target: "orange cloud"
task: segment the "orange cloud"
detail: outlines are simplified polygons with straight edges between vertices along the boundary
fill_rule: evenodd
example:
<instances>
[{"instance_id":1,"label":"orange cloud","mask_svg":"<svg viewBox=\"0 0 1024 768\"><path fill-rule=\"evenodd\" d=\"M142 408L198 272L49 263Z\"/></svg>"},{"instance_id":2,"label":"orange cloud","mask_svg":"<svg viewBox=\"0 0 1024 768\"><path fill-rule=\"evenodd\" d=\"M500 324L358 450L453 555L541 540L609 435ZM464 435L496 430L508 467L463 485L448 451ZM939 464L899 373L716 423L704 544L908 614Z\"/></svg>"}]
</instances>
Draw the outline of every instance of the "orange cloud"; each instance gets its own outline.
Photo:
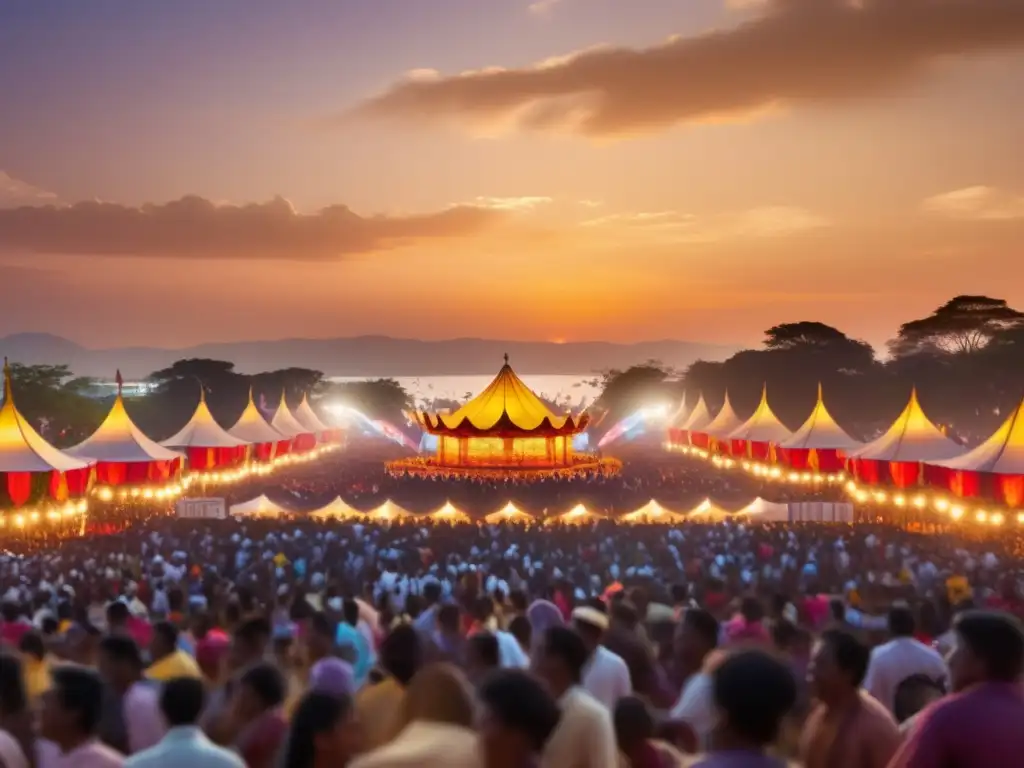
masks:
<instances>
[{"instance_id":1,"label":"orange cloud","mask_svg":"<svg viewBox=\"0 0 1024 768\"><path fill-rule=\"evenodd\" d=\"M55 202L57 197L54 193L41 189L14 177L0 169L0 208L5 207Z\"/></svg>"},{"instance_id":2,"label":"orange cloud","mask_svg":"<svg viewBox=\"0 0 1024 768\"><path fill-rule=\"evenodd\" d=\"M958 220L989 221L1003 221L1024 219L1024 196L1015 195L987 186L974 186L937 195L926 199L922 205L922 210L926 213Z\"/></svg>"},{"instance_id":3,"label":"orange cloud","mask_svg":"<svg viewBox=\"0 0 1024 768\"><path fill-rule=\"evenodd\" d=\"M246 205L219 205L195 195L172 202L135 207L99 202L82 202L68 207L49 206L0 209L0 250L46 254L114 255L195 258L251 258L302 260L322 260L410 245L417 242L473 235L504 219L506 211L475 205L455 206L439 212L406 216L361 216L340 204L309 215L296 212L288 201L279 197L267 203Z\"/></svg>"},{"instance_id":4,"label":"orange cloud","mask_svg":"<svg viewBox=\"0 0 1024 768\"><path fill-rule=\"evenodd\" d=\"M453 76L401 81L357 107L353 115L404 119L451 118L476 131L509 126L523 130L564 131L600 138L663 130L674 125L770 112L775 106L878 95L909 86L932 73L933 65L942 59L1016 50L1024 47L1024 3L1019 0L766 0L763 11L740 25L691 37L679 37L646 49L603 47L545 61L529 68L477 70Z\"/></svg>"}]
</instances>

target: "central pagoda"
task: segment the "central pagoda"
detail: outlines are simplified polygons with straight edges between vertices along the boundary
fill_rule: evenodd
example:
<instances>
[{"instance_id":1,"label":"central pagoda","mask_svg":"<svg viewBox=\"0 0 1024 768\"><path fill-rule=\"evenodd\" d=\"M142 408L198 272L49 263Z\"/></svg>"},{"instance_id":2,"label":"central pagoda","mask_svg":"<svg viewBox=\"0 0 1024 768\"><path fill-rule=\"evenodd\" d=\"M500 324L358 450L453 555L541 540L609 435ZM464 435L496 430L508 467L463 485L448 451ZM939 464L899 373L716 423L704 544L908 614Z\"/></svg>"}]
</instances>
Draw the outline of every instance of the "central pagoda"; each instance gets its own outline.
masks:
<instances>
[{"instance_id":1,"label":"central pagoda","mask_svg":"<svg viewBox=\"0 0 1024 768\"><path fill-rule=\"evenodd\" d=\"M589 415L556 415L522 381L511 368L506 354L504 364L495 379L478 395L453 413L414 412L410 415L426 432L437 437L437 455L389 462L388 470L392 475L507 476L511 474L566 476L593 473L614 474L621 465L617 461L574 452L572 438L583 431L589 423Z\"/></svg>"}]
</instances>

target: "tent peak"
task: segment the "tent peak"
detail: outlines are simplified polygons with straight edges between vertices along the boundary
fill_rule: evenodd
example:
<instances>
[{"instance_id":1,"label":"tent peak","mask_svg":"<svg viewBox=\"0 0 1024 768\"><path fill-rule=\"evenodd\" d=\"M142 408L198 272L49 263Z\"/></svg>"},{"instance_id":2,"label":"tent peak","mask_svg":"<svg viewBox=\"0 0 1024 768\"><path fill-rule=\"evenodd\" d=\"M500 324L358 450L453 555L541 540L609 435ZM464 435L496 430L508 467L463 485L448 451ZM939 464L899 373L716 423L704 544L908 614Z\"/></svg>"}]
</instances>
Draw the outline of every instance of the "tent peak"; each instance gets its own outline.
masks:
<instances>
[{"instance_id":1,"label":"tent peak","mask_svg":"<svg viewBox=\"0 0 1024 768\"><path fill-rule=\"evenodd\" d=\"M8 358L4 355L3 368L4 390L4 403L13 402L12 397L12 393L11 372Z\"/></svg>"}]
</instances>

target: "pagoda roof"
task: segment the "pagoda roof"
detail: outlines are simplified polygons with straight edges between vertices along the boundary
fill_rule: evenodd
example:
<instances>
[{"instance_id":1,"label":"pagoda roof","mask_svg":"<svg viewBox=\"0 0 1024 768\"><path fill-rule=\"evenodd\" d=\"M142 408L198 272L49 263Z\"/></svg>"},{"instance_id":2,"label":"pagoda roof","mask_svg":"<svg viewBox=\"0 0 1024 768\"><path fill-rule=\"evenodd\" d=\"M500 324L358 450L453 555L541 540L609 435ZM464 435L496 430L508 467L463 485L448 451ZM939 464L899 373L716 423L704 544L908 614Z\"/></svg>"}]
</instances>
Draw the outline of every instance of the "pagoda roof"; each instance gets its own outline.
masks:
<instances>
[{"instance_id":1,"label":"pagoda roof","mask_svg":"<svg viewBox=\"0 0 1024 768\"><path fill-rule=\"evenodd\" d=\"M187 448L228 448L249 445L248 441L235 437L221 427L214 419L205 400L205 392L201 387L200 394L200 400L192 416L186 425L174 435L165 440L161 441L161 445L168 447Z\"/></svg>"},{"instance_id":2,"label":"pagoda roof","mask_svg":"<svg viewBox=\"0 0 1024 768\"><path fill-rule=\"evenodd\" d=\"M248 402L246 407L235 424L228 431L229 435L249 443L255 444L276 443L288 438L270 426L256 406L253 397L252 389L250 387Z\"/></svg>"},{"instance_id":3,"label":"pagoda roof","mask_svg":"<svg viewBox=\"0 0 1024 768\"><path fill-rule=\"evenodd\" d=\"M850 451L862 447L863 443L853 438L842 429L833 418L824 403L822 388L819 383L816 404L811 414L800 428L788 439L780 443L780 447L787 449L809 450L813 449Z\"/></svg>"},{"instance_id":4,"label":"pagoda roof","mask_svg":"<svg viewBox=\"0 0 1024 768\"><path fill-rule=\"evenodd\" d=\"M281 400L269 424L273 429L289 438L293 438L303 434L310 434L310 430L298 421L287 405L285 393L282 392Z\"/></svg>"},{"instance_id":5,"label":"pagoda roof","mask_svg":"<svg viewBox=\"0 0 1024 768\"><path fill-rule=\"evenodd\" d=\"M698 401L681 428L684 430L694 432L702 432L712 423L712 418L702 394L700 394Z\"/></svg>"},{"instance_id":6,"label":"pagoda roof","mask_svg":"<svg viewBox=\"0 0 1024 768\"><path fill-rule=\"evenodd\" d=\"M790 438L793 434L776 416L770 407L767 397L767 389L766 384L762 390L761 400L757 408L750 418L729 435L730 439L761 443L780 443Z\"/></svg>"},{"instance_id":7,"label":"pagoda roof","mask_svg":"<svg viewBox=\"0 0 1024 768\"><path fill-rule=\"evenodd\" d=\"M307 432L318 433L324 432L329 429L319 418L309 403L307 395L304 395L300 405L294 410L294 416L297 422L305 428Z\"/></svg>"},{"instance_id":8,"label":"pagoda roof","mask_svg":"<svg viewBox=\"0 0 1024 768\"><path fill-rule=\"evenodd\" d=\"M920 405L915 387L906 408L883 435L859 449L848 454L850 458L895 462L932 462L952 459L962 455L965 451L962 447L945 436L927 417Z\"/></svg>"},{"instance_id":9,"label":"pagoda roof","mask_svg":"<svg viewBox=\"0 0 1024 768\"><path fill-rule=\"evenodd\" d=\"M80 443L67 449L66 453L72 456L107 463L128 463L162 461L170 461L183 458L182 454L165 447L147 437L133 422L126 410L121 390L121 375L117 372L118 392L112 406L105 419L92 435Z\"/></svg>"},{"instance_id":10,"label":"pagoda roof","mask_svg":"<svg viewBox=\"0 0 1024 768\"><path fill-rule=\"evenodd\" d=\"M953 470L1009 475L1024 475L1024 400L1013 411L996 432L985 441L967 453L953 459L939 462L931 462Z\"/></svg>"},{"instance_id":11,"label":"pagoda roof","mask_svg":"<svg viewBox=\"0 0 1024 768\"><path fill-rule=\"evenodd\" d=\"M733 432L739 428L743 423L735 413L731 404L728 392L726 390L723 406L715 417L705 428L698 430L691 428L691 431L704 433L714 437L726 438Z\"/></svg>"},{"instance_id":12,"label":"pagoda roof","mask_svg":"<svg viewBox=\"0 0 1024 768\"><path fill-rule=\"evenodd\" d=\"M3 403L0 409L0 473L25 472L29 473L62 472L86 469L95 462L71 456L49 444L17 410L12 391L9 367L5 359L3 373Z\"/></svg>"},{"instance_id":13,"label":"pagoda roof","mask_svg":"<svg viewBox=\"0 0 1024 768\"><path fill-rule=\"evenodd\" d=\"M554 414L515 373L509 364L507 354L504 364L491 384L475 397L453 413L432 413L418 412L414 414L415 419L426 431L437 434L453 434L461 436L508 435L565 435L577 433L586 427L590 417L584 413L575 418L568 414L560 416Z\"/></svg>"}]
</instances>

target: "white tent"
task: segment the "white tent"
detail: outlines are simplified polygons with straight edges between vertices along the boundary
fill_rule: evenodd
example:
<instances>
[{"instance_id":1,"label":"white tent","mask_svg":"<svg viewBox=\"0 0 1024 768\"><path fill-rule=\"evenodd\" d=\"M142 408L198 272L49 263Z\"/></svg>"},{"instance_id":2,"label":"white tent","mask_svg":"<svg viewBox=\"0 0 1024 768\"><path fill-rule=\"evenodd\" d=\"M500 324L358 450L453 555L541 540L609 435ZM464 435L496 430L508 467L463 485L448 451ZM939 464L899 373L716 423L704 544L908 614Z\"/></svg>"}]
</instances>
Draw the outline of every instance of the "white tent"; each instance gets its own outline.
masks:
<instances>
[{"instance_id":1,"label":"white tent","mask_svg":"<svg viewBox=\"0 0 1024 768\"><path fill-rule=\"evenodd\" d=\"M784 503L776 503L767 501L759 496L749 504L733 514L740 516L748 516L756 519L761 522L788 522L789 518L789 505Z\"/></svg>"},{"instance_id":2,"label":"white tent","mask_svg":"<svg viewBox=\"0 0 1024 768\"><path fill-rule=\"evenodd\" d=\"M248 445L248 441L233 436L221 427L214 419L205 400L205 394L202 389L200 400L192 416L186 425L173 436L161 442L162 446L176 448L236 448Z\"/></svg>"},{"instance_id":3,"label":"white tent","mask_svg":"<svg viewBox=\"0 0 1024 768\"><path fill-rule=\"evenodd\" d=\"M704 433L712 437L717 438L726 439L733 432L741 426L742 422L736 414L731 404L728 392L726 392L724 402L722 408L706 428L699 430L690 428L690 431Z\"/></svg>"},{"instance_id":4,"label":"white tent","mask_svg":"<svg viewBox=\"0 0 1024 768\"><path fill-rule=\"evenodd\" d=\"M683 425L689 418L691 411L687 403L687 398L685 392L678 407L668 420L668 429L681 429Z\"/></svg>"},{"instance_id":5,"label":"white tent","mask_svg":"<svg viewBox=\"0 0 1024 768\"><path fill-rule=\"evenodd\" d=\"M697 403L680 429L690 432L704 433L713 420L710 413L702 394L701 393Z\"/></svg>"},{"instance_id":6,"label":"white tent","mask_svg":"<svg viewBox=\"0 0 1024 768\"><path fill-rule=\"evenodd\" d=\"M801 427L788 439L779 443L783 449L805 450L830 450L853 451L864 445L850 436L837 424L824 404L822 389L819 383L817 402L811 414Z\"/></svg>"},{"instance_id":7,"label":"white tent","mask_svg":"<svg viewBox=\"0 0 1024 768\"><path fill-rule=\"evenodd\" d=\"M274 444L288 440L288 437L272 428L259 411L254 402L252 390L250 389L248 402L246 407L233 427L227 431L232 436L251 444Z\"/></svg>"},{"instance_id":8,"label":"white tent","mask_svg":"<svg viewBox=\"0 0 1024 768\"><path fill-rule=\"evenodd\" d=\"M232 505L229 509L229 514L233 517L260 517L275 518L292 513L289 510L273 501L264 494L248 501Z\"/></svg>"},{"instance_id":9,"label":"white tent","mask_svg":"<svg viewBox=\"0 0 1024 768\"><path fill-rule=\"evenodd\" d=\"M439 522L460 523L470 523L471 519L469 515L462 510L457 508L448 500L443 506L429 515L428 518L433 521Z\"/></svg>"},{"instance_id":10,"label":"white tent","mask_svg":"<svg viewBox=\"0 0 1024 768\"><path fill-rule=\"evenodd\" d=\"M732 516L733 513L721 507L710 499L706 499L688 513L687 517L701 519L708 519L712 521L717 521L726 519Z\"/></svg>"},{"instance_id":11,"label":"white tent","mask_svg":"<svg viewBox=\"0 0 1024 768\"><path fill-rule=\"evenodd\" d=\"M549 524L586 524L600 518L600 516L595 514L582 504L577 504L570 510L560 515L550 518L546 522Z\"/></svg>"},{"instance_id":12,"label":"white tent","mask_svg":"<svg viewBox=\"0 0 1024 768\"><path fill-rule=\"evenodd\" d=\"M415 516L389 499L384 502L376 508L366 513L366 517L374 521L381 522L386 522L414 518Z\"/></svg>"},{"instance_id":13,"label":"white tent","mask_svg":"<svg viewBox=\"0 0 1024 768\"><path fill-rule=\"evenodd\" d=\"M533 516L517 507L514 503L510 501L501 509L489 514L484 518L484 522L488 524L495 524L505 522L527 523L534 521Z\"/></svg>"},{"instance_id":14,"label":"white tent","mask_svg":"<svg viewBox=\"0 0 1024 768\"><path fill-rule=\"evenodd\" d=\"M928 462L958 471L1007 475L1024 475L1024 401L1022 401L992 436L972 450L951 460Z\"/></svg>"},{"instance_id":15,"label":"white tent","mask_svg":"<svg viewBox=\"0 0 1024 768\"><path fill-rule=\"evenodd\" d=\"M652 499L642 507L621 517L621 522L634 523L679 523L686 519L685 515L669 510L661 506L656 500Z\"/></svg>"},{"instance_id":16,"label":"white tent","mask_svg":"<svg viewBox=\"0 0 1024 768\"><path fill-rule=\"evenodd\" d=\"M356 509L347 503L342 497L338 496L326 505L309 513L309 518L320 520L332 519L343 520L362 517L364 513Z\"/></svg>"},{"instance_id":17,"label":"white tent","mask_svg":"<svg viewBox=\"0 0 1024 768\"><path fill-rule=\"evenodd\" d=\"M729 439L757 443L767 443L778 444L792 437L792 433L776 416L770 407L767 397L767 389L765 385L758 407L749 419L728 435Z\"/></svg>"},{"instance_id":18,"label":"white tent","mask_svg":"<svg viewBox=\"0 0 1024 768\"><path fill-rule=\"evenodd\" d=\"M308 401L308 397L304 395L300 405L295 409L294 414L295 420L309 432L314 434L319 435L325 432L329 429L319 418L314 411Z\"/></svg>"},{"instance_id":19,"label":"white tent","mask_svg":"<svg viewBox=\"0 0 1024 768\"><path fill-rule=\"evenodd\" d=\"M920 406L915 388L903 412L883 435L859 449L848 454L849 458L887 462L899 462L914 463L950 460L963 454L965 449L945 436L928 418Z\"/></svg>"},{"instance_id":20,"label":"white tent","mask_svg":"<svg viewBox=\"0 0 1024 768\"><path fill-rule=\"evenodd\" d=\"M282 392L281 400L270 422L270 426L275 430L289 438L293 438L303 435L312 433L312 431L301 424L292 413L287 404L285 394Z\"/></svg>"}]
</instances>

